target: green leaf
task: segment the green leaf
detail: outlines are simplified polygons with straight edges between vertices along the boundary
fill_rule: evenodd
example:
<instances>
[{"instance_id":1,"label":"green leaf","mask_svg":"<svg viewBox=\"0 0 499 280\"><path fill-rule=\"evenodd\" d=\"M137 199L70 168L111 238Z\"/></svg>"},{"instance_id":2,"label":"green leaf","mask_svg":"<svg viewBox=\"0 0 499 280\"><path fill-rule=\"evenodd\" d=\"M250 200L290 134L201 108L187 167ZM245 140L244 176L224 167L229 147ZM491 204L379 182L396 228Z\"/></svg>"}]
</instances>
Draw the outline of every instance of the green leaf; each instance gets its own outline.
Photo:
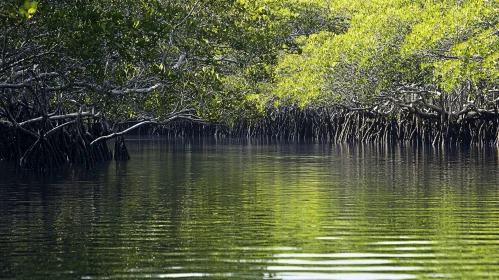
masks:
<instances>
[{"instance_id":1,"label":"green leaf","mask_svg":"<svg viewBox=\"0 0 499 280\"><path fill-rule=\"evenodd\" d=\"M19 13L20 15L29 19L36 13L37 9L38 2L36 1L30 2L32 1L26 0L28 1L21 2L19 3L18 1L19 7Z\"/></svg>"},{"instance_id":2,"label":"green leaf","mask_svg":"<svg viewBox=\"0 0 499 280\"><path fill-rule=\"evenodd\" d=\"M24 10L27 10L31 8L31 2L29 1L25 1L23 5Z\"/></svg>"}]
</instances>

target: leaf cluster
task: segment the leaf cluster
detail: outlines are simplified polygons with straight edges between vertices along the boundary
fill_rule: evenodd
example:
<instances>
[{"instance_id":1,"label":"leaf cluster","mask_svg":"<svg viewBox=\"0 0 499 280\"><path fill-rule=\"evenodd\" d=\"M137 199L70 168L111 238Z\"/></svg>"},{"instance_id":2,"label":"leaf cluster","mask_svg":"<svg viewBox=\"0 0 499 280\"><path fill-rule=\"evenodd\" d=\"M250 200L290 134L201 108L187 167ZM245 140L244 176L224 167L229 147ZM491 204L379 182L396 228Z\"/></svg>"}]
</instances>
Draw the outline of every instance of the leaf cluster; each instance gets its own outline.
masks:
<instances>
[{"instance_id":1,"label":"leaf cluster","mask_svg":"<svg viewBox=\"0 0 499 280\"><path fill-rule=\"evenodd\" d=\"M336 12L336 16L348 19L348 30L340 34L332 32L323 31L311 36L301 37L296 40L302 45L302 53L285 55L280 61L276 69L276 81L267 100L285 100L305 106L317 104L328 105L340 103L355 107L359 105L368 106L374 102L378 96L388 94L397 95L404 86L416 85L420 88L435 89L444 94L451 94L462 89L463 85L467 85L469 97L473 98L477 92L485 92L496 89L499 84L499 13L499 3L495 1L478 0L458 1L413 1L397 0L339 1L322 1L323 5L328 4L331 10Z\"/></svg>"}]
</instances>

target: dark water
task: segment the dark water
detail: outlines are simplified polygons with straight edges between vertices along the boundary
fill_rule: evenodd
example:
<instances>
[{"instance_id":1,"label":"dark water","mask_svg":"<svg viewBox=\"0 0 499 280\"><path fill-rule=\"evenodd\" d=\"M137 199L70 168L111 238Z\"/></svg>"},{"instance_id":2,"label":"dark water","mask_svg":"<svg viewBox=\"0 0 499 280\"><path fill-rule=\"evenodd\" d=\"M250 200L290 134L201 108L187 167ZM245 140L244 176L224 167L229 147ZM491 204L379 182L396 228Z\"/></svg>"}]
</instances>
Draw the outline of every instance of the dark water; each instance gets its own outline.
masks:
<instances>
[{"instance_id":1,"label":"dark water","mask_svg":"<svg viewBox=\"0 0 499 280\"><path fill-rule=\"evenodd\" d=\"M239 142L142 140L128 142L133 159L124 163L108 162L91 171L75 170L44 178L32 175L14 176L6 162L0 164L0 279L108 279L129 278L289 279L499 279L499 180L498 151L494 148L448 149L423 147L339 146L328 144L274 144Z\"/></svg>"}]
</instances>

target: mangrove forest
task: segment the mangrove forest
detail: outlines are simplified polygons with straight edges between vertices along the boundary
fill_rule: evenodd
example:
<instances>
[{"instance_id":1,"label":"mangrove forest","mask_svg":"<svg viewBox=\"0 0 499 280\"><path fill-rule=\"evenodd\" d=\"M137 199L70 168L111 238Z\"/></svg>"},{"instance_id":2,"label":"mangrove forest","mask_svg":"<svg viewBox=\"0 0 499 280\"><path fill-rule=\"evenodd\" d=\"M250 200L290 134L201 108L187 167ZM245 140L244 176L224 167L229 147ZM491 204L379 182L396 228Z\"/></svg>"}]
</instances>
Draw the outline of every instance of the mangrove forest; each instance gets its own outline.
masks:
<instances>
[{"instance_id":1,"label":"mangrove forest","mask_svg":"<svg viewBox=\"0 0 499 280\"><path fill-rule=\"evenodd\" d=\"M16 167L41 171L54 170L65 164L79 164L91 168L99 161L129 159L124 135L131 133L163 134L172 136L257 137L294 140L307 139L339 143L348 142L406 142L430 145L494 145L499 143L499 2L495 0L287 0L175 0L113 0L109 1L65 0L7 0L0 3L0 159L12 161Z\"/></svg>"}]
</instances>

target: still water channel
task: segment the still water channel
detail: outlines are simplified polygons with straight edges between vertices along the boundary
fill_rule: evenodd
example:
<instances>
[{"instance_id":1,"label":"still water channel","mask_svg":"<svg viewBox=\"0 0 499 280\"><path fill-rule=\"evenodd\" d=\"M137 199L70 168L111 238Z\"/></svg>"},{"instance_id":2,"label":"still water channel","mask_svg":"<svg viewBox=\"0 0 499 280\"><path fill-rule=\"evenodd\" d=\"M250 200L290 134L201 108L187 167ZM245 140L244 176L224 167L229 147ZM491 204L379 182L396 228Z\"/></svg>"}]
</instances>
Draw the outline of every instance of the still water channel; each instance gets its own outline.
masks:
<instances>
[{"instance_id":1,"label":"still water channel","mask_svg":"<svg viewBox=\"0 0 499 280\"><path fill-rule=\"evenodd\" d=\"M499 169L497 148L441 148L402 146L309 144L252 142L237 140L138 140L127 140L132 159L127 162L107 162L90 171L74 170L43 178L27 174L14 176L8 163L0 162L0 279L138 279L142 278L229 279L499 279Z\"/></svg>"}]
</instances>

